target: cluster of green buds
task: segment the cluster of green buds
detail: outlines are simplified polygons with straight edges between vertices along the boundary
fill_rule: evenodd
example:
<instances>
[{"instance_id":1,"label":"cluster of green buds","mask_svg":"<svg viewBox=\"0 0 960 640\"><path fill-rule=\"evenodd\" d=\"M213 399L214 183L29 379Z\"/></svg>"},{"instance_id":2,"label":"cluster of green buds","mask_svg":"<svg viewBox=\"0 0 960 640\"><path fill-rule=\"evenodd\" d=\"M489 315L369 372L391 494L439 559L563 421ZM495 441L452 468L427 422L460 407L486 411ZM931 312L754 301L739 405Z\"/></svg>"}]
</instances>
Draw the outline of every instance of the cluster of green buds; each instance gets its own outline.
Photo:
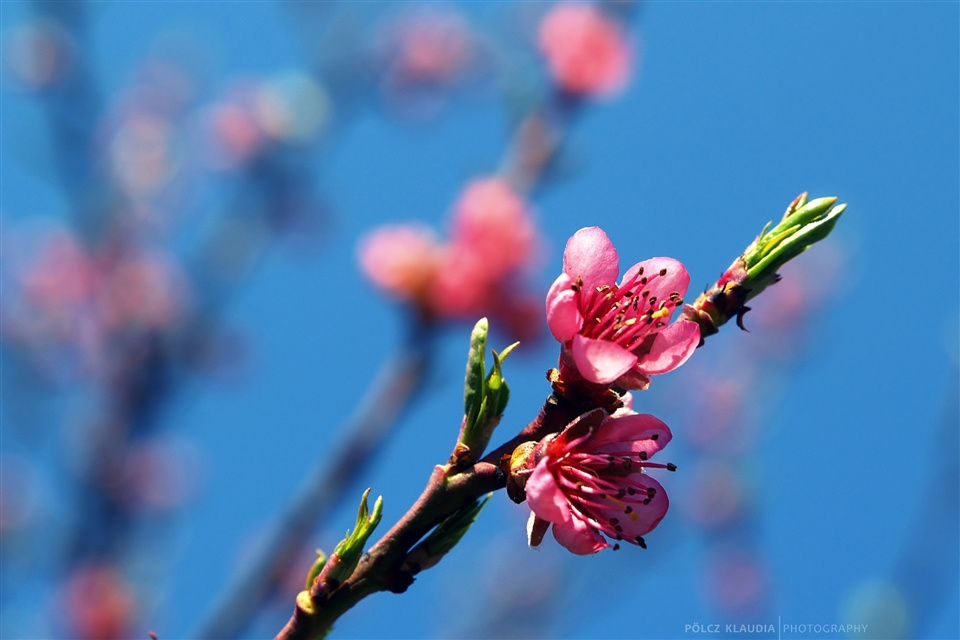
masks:
<instances>
[{"instance_id":1,"label":"cluster of green buds","mask_svg":"<svg viewBox=\"0 0 960 640\"><path fill-rule=\"evenodd\" d=\"M829 235L847 204L836 205L837 197L819 198L808 202L807 193L803 193L788 206L782 220L771 229L772 222L767 224L759 235L719 279L715 285L699 296L693 304L684 306L683 318L697 322L700 326L701 339L718 332L719 327L731 318L736 318L737 325L743 330L743 316L749 309L745 303L779 280L778 270L786 263Z\"/></svg>"},{"instance_id":2,"label":"cluster of green buds","mask_svg":"<svg viewBox=\"0 0 960 640\"><path fill-rule=\"evenodd\" d=\"M447 467L452 471L460 469L478 460L488 444L493 432L503 415L509 399L509 388L502 372L502 364L507 357L520 343L515 342L499 353L491 348L493 363L488 372L485 360L489 327L487 319L483 317L475 326L472 332L464 386L464 416L458 441Z\"/></svg>"},{"instance_id":3,"label":"cluster of green buds","mask_svg":"<svg viewBox=\"0 0 960 640\"><path fill-rule=\"evenodd\" d=\"M306 589L298 594L297 601L299 608L309 614L314 613L315 603L322 601L339 588L342 583L354 573L360 561L365 544L379 523L382 515L383 497L377 497L371 514L368 508L368 497L371 489L367 489L362 496L355 527L352 532L348 530L344 539L336 545L329 558L319 551L306 579Z\"/></svg>"}]
</instances>

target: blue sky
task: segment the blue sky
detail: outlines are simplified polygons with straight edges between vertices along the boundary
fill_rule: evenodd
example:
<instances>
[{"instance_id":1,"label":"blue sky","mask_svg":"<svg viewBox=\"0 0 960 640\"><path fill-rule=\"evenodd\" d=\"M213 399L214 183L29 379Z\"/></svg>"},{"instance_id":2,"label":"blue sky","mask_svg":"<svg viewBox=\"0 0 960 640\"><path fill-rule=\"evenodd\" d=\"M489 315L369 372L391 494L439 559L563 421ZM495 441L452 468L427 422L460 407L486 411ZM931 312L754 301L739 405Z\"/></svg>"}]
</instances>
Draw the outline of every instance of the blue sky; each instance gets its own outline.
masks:
<instances>
[{"instance_id":1,"label":"blue sky","mask_svg":"<svg viewBox=\"0 0 960 640\"><path fill-rule=\"evenodd\" d=\"M336 626L337 637L470 637L475 607L510 589L488 577L497 570L506 583L542 580L552 585L552 613L530 613L539 627L507 626L483 632L558 637L699 637L684 631L689 623L859 623L869 616L849 604L873 584L892 579L908 603L944 600L909 619L914 636L949 638L957 635L957 492L936 484L940 469L956 484L960 217L959 5L948 2L682 2L644 3L633 20L639 66L622 96L589 106L572 131L563 158L569 174L544 188L533 202L547 244L535 284L543 294L558 272L565 239L581 226L601 225L617 246L624 266L653 255L672 255L688 266L694 289L711 283L761 229L801 191L850 203L828 249L841 257L799 354L785 367L766 364L776 390L755 390L763 430L749 456L730 454L749 469L755 511L744 534L771 574L769 604L749 619L721 613L705 600L702 576L711 534L699 532L673 508L644 551L631 548L590 558L568 558L549 540L539 552L525 549L524 510L498 494L460 548L400 597L383 593L362 603ZM228 320L249 344L244 369L227 383L196 380L166 413L165 426L195 441L205 463L201 493L176 517L155 561L168 570L156 586L148 623L163 639L189 635L239 561L330 444L404 326L400 309L376 293L355 268L354 249L364 233L377 224L417 219L439 226L466 180L495 170L507 140L504 101L479 90L414 127L375 110L364 111L315 164L316 179L331 204L332 218L313 250L272 249L229 307ZM95 77L106 94L119 91L159 39L185 34L206 51L201 94L213 95L234 76L274 73L304 65L305 53L292 43L288 24L274 3L100 3L91 17ZM362 485L385 497L384 523L395 521L419 494L433 464L444 461L459 427L462 366L470 327L453 325L442 334L431 385L383 447ZM2 206L5 225L65 210L48 158L35 152L47 142L41 106L34 95L3 87ZM506 369L514 393L502 429L504 440L533 417L548 391L542 372L555 364L557 345L546 341L521 348ZM695 465L679 396L699 393L685 366L639 395L637 403L672 425L679 472L663 481L682 483L683 461ZM517 4L453 5L494 34ZM353 520L351 499L317 531L316 545L330 550ZM759 336L727 329L704 349L731 354ZM944 577L901 570L898 560L925 548ZM10 30L30 15L25 4L3 3L3 29ZM952 539L929 529L924 512L952 515ZM258 637L277 631L288 613L282 606L250 633ZM357 11L363 26L385 7L365 2ZM800 259L817 262L819 246Z\"/></svg>"}]
</instances>

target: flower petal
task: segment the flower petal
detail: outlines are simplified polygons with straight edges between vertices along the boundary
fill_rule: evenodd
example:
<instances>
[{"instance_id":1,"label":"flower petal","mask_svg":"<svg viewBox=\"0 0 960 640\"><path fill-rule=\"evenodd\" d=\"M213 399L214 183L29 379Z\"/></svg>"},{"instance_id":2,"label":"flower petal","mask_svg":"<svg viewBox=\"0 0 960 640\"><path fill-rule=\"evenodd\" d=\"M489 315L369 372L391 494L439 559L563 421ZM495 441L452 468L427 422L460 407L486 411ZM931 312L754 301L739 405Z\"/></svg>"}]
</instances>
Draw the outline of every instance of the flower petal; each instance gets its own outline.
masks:
<instances>
[{"instance_id":1,"label":"flower petal","mask_svg":"<svg viewBox=\"0 0 960 640\"><path fill-rule=\"evenodd\" d=\"M634 370L647 375L662 374L677 368L685 362L699 345L700 337L700 329L697 323L686 320L679 320L659 332L652 343L649 353L641 357Z\"/></svg>"},{"instance_id":2,"label":"flower petal","mask_svg":"<svg viewBox=\"0 0 960 640\"><path fill-rule=\"evenodd\" d=\"M578 334L573 337L572 350L572 355L578 371L585 379L598 384L610 384L633 367L638 359L636 355L613 342L588 338Z\"/></svg>"},{"instance_id":3,"label":"flower petal","mask_svg":"<svg viewBox=\"0 0 960 640\"><path fill-rule=\"evenodd\" d=\"M656 417L648 414L633 414L629 415L616 414L606 419L594 433L588 446L591 453L606 453L630 451L635 453L644 452L650 458L669 443L672 437L669 427Z\"/></svg>"},{"instance_id":4,"label":"flower petal","mask_svg":"<svg viewBox=\"0 0 960 640\"><path fill-rule=\"evenodd\" d=\"M574 516L569 519L568 521L553 523L553 533L557 542L573 553L580 555L592 554L610 546L602 535L587 523Z\"/></svg>"},{"instance_id":5,"label":"flower petal","mask_svg":"<svg viewBox=\"0 0 960 640\"><path fill-rule=\"evenodd\" d=\"M559 342L566 342L579 332L583 324L583 318L578 308L576 292L570 288L574 281L566 274L561 274L554 282L549 291L546 300L546 311L548 324L552 334Z\"/></svg>"},{"instance_id":6,"label":"flower petal","mask_svg":"<svg viewBox=\"0 0 960 640\"><path fill-rule=\"evenodd\" d=\"M578 230L568 241L564 253L563 272L575 281L578 275L582 278L585 288L590 289L597 286L615 283L619 272L619 263L617 251L603 230L598 227L589 227Z\"/></svg>"},{"instance_id":7,"label":"flower petal","mask_svg":"<svg viewBox=\"0 0 960 640\"><path fill-rule=\"evenodd\" d=\"M622 527L622 534L625 540L635 542L637 536L642 536L655 528L665 515L669 507L669 502L666 492L658 482L647 474L638 473L628 477L632 480L640 482L647 487L654 489L655 493L649 504L632 504L632 510L628 513L621 509L605 509L599 511L598 519L618 518L618 525Z\"/></svg>"},{"instance_id":8,"label":"flower petal","mask_svg":"<svg viewBox=\"0 0 960 640\"><path fill-rule=\"evenodd\" d=\"M541 460L528 479L525 486L528 504L533 512L539 517L550 522L562 522L571 518L570 507L566 498L556 481L548 466L550 458L546 457Z\"/></svg>"},{"instance_id":9,"label":"flower petal","mask_svg":"<svg viewBox=\"0 0 960 640\"><path fill-rule=\"evenodd\" d=\"M675 259L667 257L655 257L636 264L626 271L621 282L621 286L628 283L637 275L642 266L644 275L650 279L649 284L644 287L637 285L637 292L647 288L652 296L656 296L659 300L668 299L670 293L675 292L683 296L688 289L690 278L688 273L683 264ZM663 276L659 275L663 269L667 271Z\"/></svg>"}]
</instances>

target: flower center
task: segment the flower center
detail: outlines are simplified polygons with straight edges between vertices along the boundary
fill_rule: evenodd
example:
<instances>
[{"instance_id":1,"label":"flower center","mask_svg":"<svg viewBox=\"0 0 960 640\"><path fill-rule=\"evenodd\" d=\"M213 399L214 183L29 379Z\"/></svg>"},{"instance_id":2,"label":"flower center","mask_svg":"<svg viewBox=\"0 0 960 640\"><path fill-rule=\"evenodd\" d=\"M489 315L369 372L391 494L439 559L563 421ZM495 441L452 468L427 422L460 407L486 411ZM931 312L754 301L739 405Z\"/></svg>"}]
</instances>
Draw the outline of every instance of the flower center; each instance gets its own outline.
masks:
<instances>
[{"instance_id":1,"label":"flower center","mask_svg":"<svg viewBox=\"0 0 960 640\"><path fill-rule=\"evenodd\" d=\"M556 476L565 493L572 508L580 518L597 530L618 541L625 539L622 522L624 517L635 522L639 517L638 511L649 505L656 495L656 488L644 482L643 468L664 468L670 471L676 470L676 465L648 462L646 452L624 451L600 454L583 452L572 452L559 461ZM638 535L626 541L647 548L642 536ZM611 511L620 511L624 516L609 517Z\"/></svg>"},{"instance_id":2,"label":"flower center","mask_svg":"<svg viewBox=\"0 0 960 640\"><path fill-rule=\"evenodd\" d=\"M582 278L578 277L576 283L572 287L579 297L578 305L584 318L584 324L580 333L586 337L614 342L631 352L639 348L645 338L666 326L674 310L684 303L680 292L672 291L665 300L651 294L650 283L668 273L666 268L649 275L645 274L642 266L633 277L619 286L615 284L598 286L591 290L584 290Z\"/></svg>"}]
</instances>

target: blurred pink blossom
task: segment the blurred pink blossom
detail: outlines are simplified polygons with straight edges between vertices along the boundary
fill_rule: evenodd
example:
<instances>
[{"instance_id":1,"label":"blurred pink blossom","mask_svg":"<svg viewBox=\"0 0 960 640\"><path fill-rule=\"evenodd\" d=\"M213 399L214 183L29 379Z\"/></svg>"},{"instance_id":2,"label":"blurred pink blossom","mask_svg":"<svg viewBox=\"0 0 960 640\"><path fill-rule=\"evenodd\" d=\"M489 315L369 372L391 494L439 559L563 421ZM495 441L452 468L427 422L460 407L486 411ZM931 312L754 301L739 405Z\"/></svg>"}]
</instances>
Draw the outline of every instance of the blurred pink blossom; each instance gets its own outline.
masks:
<instances>
[{"instance_id":1,"label":"blurred pink blossom","mask_svg":"<svg viewBox=\"0 0 960 640\"><path fill-rule=\"evenodd\" d=\"M136 614L134 596L131 588L117 571L107 566L99 565L89 565L78 568L69 578L64 589L62 610L76 637L83 639L108 640L131 637L131 626Z\"/></svg>"},{"instance_id":2,"label":"blurred pink blossom","mask_svg":"<svg viewBox=\"0 0 960 640\"><path fill-rule=\"evenodd\" d=\"M360 265L365 275L378 287L392 296L405 300L416 300L421 298L438 267L441 249L433 231L425 226L416 224L388 225L376 229L362 240L359 250Z\"/></svg>"},{"instance_id":3,"label":"blurred pink blossom","mask_svg":"<svg viewBox=\"0 0 960 640\"><path fill-rule=\"evenodd\" d=\"M705 461L698 464L691 479L692 485L686 493L683 503L684 510L693 521L706 527L722 527L730 524L743 515L748 506L748 498L741 479L730 463Z\"/></svg>"},{"instance_id":4,"label":"blurred pink blossom","mask_svg":"<svg viewBox=\"0 0 960 640\"><path fill-rule=\"evenodd\" d=\"M405 15L391 25L385 38L385 61L388 66L386 77L388 84L398 87L421 84L442 84L453 81L470 65L476 54L474 41L467 22L459 15L451 12L429 11L421 11Z\"/></svg>"},{"instance_id":5,"label":"blurred pink blossom","mask_svg":"<svg viewBox=\"0 0 960 640\"><path fill-rule=\"evenodd\" d=\"M87 248L70 232L59 230L45 232L35 238L13 231L23 244L9 258L11 280L3 292L4 338L22 343L42 367L50 367L57 376L64 373L62 357L79 358L80 372L101 373L112 339L126 332L162 331L170 328L182 318L189 302L186 275L176 261L165 253L120 241L92 249Z\"/></svg>"},{"instance_id":6,"label":"blurred pink blossom","mask_svg":"<svg viewBox=\"0 0 960 640\"><path fill-rule=\"evenodd\" d=\"M762 610L770 596L771 582L769 573L762 560L753 552L734 546L721 546L715 550L707 565L705 573L705 586L709 597L719 609L729 614L743 616L757 613Z\"/></svg>"},{"instance_id":7,"label":"blurred pink blossom","mask_svg":"<svg viewBox=\"0 0 960 640\"><path fill-rule=\"evenodd\" d=\"M26 88L40 90L52 87L69 75L76 63L77 44L71 34L59 24L50 20L39 19L15 28L4 39L4 64Z\"/></svg>"},{"instance_id":8,"label":"blurred pink blossom","mask_svg":"<svg viewBox=\"0 0 960 640\"><path fill-rule=\"evenodd\" d=\"M453 217L452 244L456 249L468 252L482 258L487 277L496 280L510 272L523 267L535 249L536 239L536 230L525 201L501 178L489 178L476 181L468 185L455 207Z\"/></svg>"},{"instance_id":9,"label":"blurred pink blossom","mask_svg":"<svg viewBox=\"0 0 960 640\"><path fill-rule=\"evenodd\" d=\"M643 471L648 467L674 469L673 465L648 462L649 458L664 447L672 437L669 428L655 416L638 414L622 408L610 417L600 409L580 416L559 434L550 435L538 444L532 455L537 464L525 482L526 498L535 517L530 530L537 531L536 519L551 523L556 540L574 554L590 554L611 546L601 534L643 547L647 546L642 536L656 527L667 512L669 501L661 485Z\"/></svg>"},{"instance_id":10,"label":"blurred pink blossom","mask_svg":"<svg viewBox=\"0 0 960 640\"><path fill-rule=\"evenodd\" d=\"M104 271L101 277L103 285L99 294L98 306L103 323L110 329L118 329L124 327L141 327L149 329L162 329L171 325L182 315L185 305L186 278L177 264L166 255L159 253L139 251L123 256Z\"/></svg>"},{"instance_id":11,"label":"blurred pink blossom","mask_svg":"<svg viewBox=\"0 0 960 640\"><path fill-rule=\"evenodd\" d=\"M488 178L469 183L454 208L451 237L445 242L439 242L429 228L417 224L385 226L374 231L361 241L359 252L360 265L368 279L391 296L413 305L426 320L475 319L485 314L500 318L516 335L533 336L537 327L536 302L520 286L521 276L531 263L536 251L537 232L527 205L501 178Z\"/></svg>"},{"instance_id":12,"label":"blurred pink blossom","mask_svg":"<svg viewBox=\"0 0 960 640\"><path fill-rule=\"evenodd\" d=\"M231 169L257 154L268 142L267 135L257 117L252 105L241 98L235 98L217 103L210 108L208 124L213 144L209 159L214 169Z\"/></svg>"},{"instance_id":13,"label":"blurred pink blossom","mask_svg":"<svg viewBox=\"0 0 960 640\"><path fill-rule=\"evenodd\" d=\"M649 385L649 376L668 372L683 364L699 345L699 325L683 319L668 325L674 311L683 303L682 297L689 285L689 275L681 263L671 258L654 258L636 264L625 273L619 285L614 283L619 271L618 253L606 235L598 226L580 229L568 242L564 254L563 271L550 288L546 301L547 320L554 337L562 343L561 364L572 365L584 379L597 384L616 384L626 389L642 389Z\"/></svg>"},{"instance_id":14,"label":"blurred pink blossom","mask_svg":"<svg viewBox=\"0 0 960 640\"><path fill-rule=\"evenodd\" d=\"M555 5L542 20L539 33L539 44L555 82L563 89L574 94L597 95L607 95L622 89L629 76L631 64L631 50L620 24L593 5L575 3Z\"/></svg>"}]
</instances>

